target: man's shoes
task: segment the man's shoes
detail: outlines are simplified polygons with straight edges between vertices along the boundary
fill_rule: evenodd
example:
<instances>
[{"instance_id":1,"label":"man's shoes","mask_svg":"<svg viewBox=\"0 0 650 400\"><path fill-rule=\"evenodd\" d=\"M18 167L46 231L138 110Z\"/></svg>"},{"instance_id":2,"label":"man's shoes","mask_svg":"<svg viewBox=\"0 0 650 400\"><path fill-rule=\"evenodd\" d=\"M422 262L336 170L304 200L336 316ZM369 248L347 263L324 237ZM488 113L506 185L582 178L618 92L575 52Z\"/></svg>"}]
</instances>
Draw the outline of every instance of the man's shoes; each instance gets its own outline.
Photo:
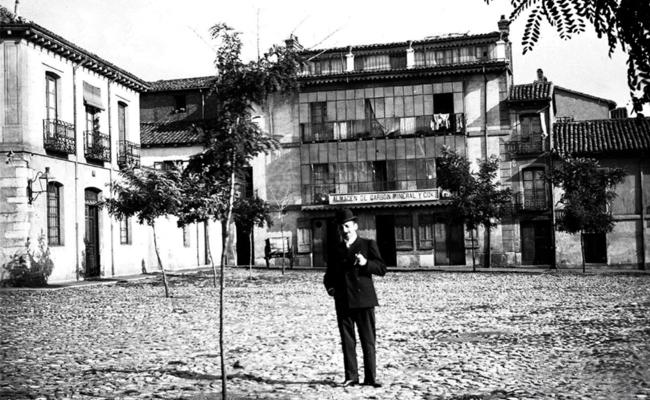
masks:
<instances>
[{"instance_id":1,"label":"man's shoes","mask_svg":"<svg viewBox=\"0 0 650 400\"><path fill-rule=\"evenodd\" d=\"M365 386L371 386L377 388L382 387L382 385L380 382L376 381L364 381L363 384Z\"/></svg>"},{"instance_id":2,"label":"man's shoes","mask_svg":"<svg viewBox=\"0 0 650 400\"><path fill-rule=\"evenodd\" d=\"M349 380L345 380L342 384L343 387L354 386L358 385L359 384L359 380L355 379L347 379Z\"/></svg>"}]
</instances>

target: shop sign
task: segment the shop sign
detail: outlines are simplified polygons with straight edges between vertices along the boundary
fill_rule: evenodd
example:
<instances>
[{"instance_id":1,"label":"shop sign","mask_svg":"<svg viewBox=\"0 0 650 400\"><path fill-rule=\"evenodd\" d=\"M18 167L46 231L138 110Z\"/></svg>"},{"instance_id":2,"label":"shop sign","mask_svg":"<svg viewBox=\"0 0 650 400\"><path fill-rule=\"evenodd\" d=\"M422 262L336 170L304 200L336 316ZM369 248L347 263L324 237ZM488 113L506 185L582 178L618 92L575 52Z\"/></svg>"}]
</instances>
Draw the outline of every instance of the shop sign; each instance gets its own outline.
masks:
<instances>
[{"instance_id":1,"label":"shop sign","mask_svg":"<svg viewBox=\"0 0 650 400\"><path fill-rule=\"evenodd\" d=\"M358 193L348 194L329 194L329 203L334 205L341 204L372 203L395 202L424 201L435 201L440 199L440 193L438 189L429 189L425 190L403 191L379 192Z\"/></svg>"}]
</instances>

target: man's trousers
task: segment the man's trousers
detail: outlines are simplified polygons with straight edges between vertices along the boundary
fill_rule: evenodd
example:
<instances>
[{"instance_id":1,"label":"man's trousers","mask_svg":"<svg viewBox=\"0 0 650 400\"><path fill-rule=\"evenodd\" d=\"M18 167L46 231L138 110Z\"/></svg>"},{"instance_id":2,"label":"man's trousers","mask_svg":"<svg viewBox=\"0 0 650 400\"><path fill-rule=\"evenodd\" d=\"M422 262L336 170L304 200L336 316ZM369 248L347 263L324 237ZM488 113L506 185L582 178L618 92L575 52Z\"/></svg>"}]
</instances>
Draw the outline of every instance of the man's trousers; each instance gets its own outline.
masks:
<instances>
[{"instance_id":1,"label":"man's trousers","mask_svg":"<svg viewBox=\"0 0 650 400\"><path fill-rule=\"evenodd\" d=\"M375 339L376 335L374 306L370 308L342 309L337 308L337 319L342 345L344 360L345 376L345 380L359 380L356 352L356 342L354 326L356 324L359 333L360 341L363 353L364 375L364 382L371 383L376 381Z\"/></svg>"}]
</instances>

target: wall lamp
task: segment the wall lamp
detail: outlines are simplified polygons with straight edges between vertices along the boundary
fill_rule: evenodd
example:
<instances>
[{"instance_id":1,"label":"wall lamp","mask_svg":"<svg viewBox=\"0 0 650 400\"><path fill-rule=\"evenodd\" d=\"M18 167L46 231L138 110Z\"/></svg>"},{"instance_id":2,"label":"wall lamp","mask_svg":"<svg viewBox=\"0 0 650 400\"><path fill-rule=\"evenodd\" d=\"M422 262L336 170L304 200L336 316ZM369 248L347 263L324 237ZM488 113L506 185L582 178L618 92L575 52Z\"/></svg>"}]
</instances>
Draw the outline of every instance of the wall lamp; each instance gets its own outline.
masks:
<instances>
[{"instance_id":1,"label":"wall lamp","mask_svg":"<svg viewBox=\"0 0 650 400\"><path fill-rule=\"evenodd\" d=\"M47 191L49 179L52 179L53 177L49 175L50 168L46 166L44 171L38 171L33 179L28 179L27 190L28 204L32 204L34 200L36 200L40 194ZM34 190L32 185L36 182L40 183L39 184L39 190ZM45 189L43 189L42 180L45 180Z\"/></svg>"}]
</instances>

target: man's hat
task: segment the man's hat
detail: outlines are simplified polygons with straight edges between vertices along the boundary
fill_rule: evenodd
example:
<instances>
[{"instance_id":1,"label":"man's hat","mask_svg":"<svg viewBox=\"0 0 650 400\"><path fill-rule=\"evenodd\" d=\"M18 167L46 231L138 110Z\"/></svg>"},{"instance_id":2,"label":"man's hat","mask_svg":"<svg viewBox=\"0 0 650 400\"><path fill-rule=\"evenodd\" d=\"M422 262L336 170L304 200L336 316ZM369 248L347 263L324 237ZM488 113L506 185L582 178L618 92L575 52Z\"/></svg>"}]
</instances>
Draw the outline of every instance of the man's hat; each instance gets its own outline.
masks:
<instances>
[{"instance_id":1,"label":"man's hat","mask_svg":"<svg viewBox=\"0 0 650 400\"><path fill-rule=\"evenodd\" d=\"M350 209L346 208L345 209L341 209L337 210L336 215L336 223L341 225L349 221L354 221L356 222L358 218L354 215Z\"/></svg>"}]
</instances>

